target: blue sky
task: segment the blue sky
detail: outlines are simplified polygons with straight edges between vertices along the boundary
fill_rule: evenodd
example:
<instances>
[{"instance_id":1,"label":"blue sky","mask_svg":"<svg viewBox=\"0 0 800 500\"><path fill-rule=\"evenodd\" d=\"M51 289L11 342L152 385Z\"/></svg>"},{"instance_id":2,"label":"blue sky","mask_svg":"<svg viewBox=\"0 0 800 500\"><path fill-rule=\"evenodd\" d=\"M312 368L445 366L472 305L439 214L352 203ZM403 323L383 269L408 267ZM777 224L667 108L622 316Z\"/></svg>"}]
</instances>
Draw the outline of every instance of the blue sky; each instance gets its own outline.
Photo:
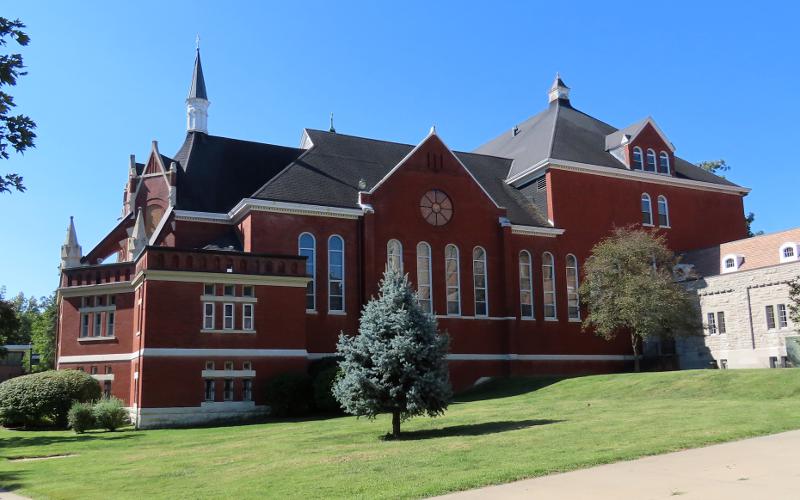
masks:
<instances>
[{"instance_id":1,"label":"blue sky","mask_svg":"<svg viewBox=\"0 0 800 500\"><path fill-rule=\"evenodd\" d=\"M745 200L746 210L756 212L755 229L774 231L798 225L796 206L800 176L795 147L800 144L797 39L798 6L772 2L769 7L685 2L624 4L603 2L238 2L40 2L6 3L0 15L24 20L32 41L22 52L30 71L12 91L20 110L38 122L37 148L0 164L0 172L16 171L24 175L27 193L0 196L0 283L10 293L47 294L57 286L60 247L69 216L74 214L80 242L86 252L114 225L120 213L129 153L145 159L154 138L164 154L173 155L184 137L186 96L192 69L195 36L198 32L210 101L209 129L212 134L297 146L303 128L327 128L329 112L335 112L337 131L416 144L433 124L452 149L470 150L546 107L546 91L557 70L572 89L572 105L620 128L651 114L675 145L677 154L691 161L724 158L733 168L727 177L754 190Z\"/></svg>"}]
</instances>

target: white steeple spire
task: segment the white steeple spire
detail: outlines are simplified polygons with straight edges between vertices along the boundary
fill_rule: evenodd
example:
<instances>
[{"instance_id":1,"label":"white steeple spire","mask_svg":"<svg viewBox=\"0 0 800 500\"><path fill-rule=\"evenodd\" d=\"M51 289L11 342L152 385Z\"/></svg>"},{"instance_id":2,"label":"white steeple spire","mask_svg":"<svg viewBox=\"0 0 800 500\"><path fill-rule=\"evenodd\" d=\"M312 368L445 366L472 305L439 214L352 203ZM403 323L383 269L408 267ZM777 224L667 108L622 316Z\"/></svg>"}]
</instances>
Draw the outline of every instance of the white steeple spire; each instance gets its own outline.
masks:
<instances>
[{"instance_id":1,"label":"white steeple spire","mask_svg":"<svg viewBox=\"0 0 800 500\"><path fill-rule=\"evenodd\" d=\"M67 228L65 241L61 248L61 268L79 267L82 254L82 249L78 242L77 236L72 215L70 217L70 221Z\"/></svg>"},{"instance_id":2,"label":"white steeple spire","mask_svg":"<svg viewBox=\"0 0 800 500\"><path fill-rule=\"evenodd\" d=\"M197 132L208 133L207 124L209 102L207 98L206 88L203 75L199 50L199 38L198 36L196 52L196 56L190 90L186 100L187 108L187 132Z\"/></svg>"},{"instance_id":3,"label":"white steeple spire","mask_svg":"<svg viewBox=\"0 0 800 500\"><path fill-rule=\"evenodd\" d=\"M564 102L569 103L569 95L570 89L563 81L560 77L558 72L555 77L554 81L548 93L548 102L551 103L555 101L560 101Z\"/></svg>"},{"instance_id":4,"label":"white steeple spire","mask_svg":"<svg viewBox=\"0 0 800 500\"><path fill-rule=\"evenodd\" d=\"M148 243L145 227L142 209L138 208L137 214L134 226L131 234L128 239L128 260L134 260L145 247Z\"/></svg>"}]
</instances>

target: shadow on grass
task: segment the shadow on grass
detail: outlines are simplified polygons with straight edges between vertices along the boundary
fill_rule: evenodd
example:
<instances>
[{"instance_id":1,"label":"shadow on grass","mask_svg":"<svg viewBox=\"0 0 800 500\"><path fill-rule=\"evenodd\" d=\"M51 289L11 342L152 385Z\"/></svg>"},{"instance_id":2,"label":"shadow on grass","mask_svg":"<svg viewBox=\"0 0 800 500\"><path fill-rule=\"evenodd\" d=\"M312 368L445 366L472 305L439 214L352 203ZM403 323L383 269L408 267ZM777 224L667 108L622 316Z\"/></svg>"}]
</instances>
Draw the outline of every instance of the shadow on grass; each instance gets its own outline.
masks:
<instances>
[{"instance_id":1,"label":"shadow on grass","mask_svg":"<svg viewBox=\"0 0 800 500\"><path fill-rule=\"evenodd\" d=\"M57 444L81 443L98 440L107 441L126 440L134 438L141 437L141 434L132 433L120 434L101 433L99 434L88 433L71 435L37 435L32 431L22 431L19 435L15 435L8 437L2 437L3 448L19 448L47 446ZM13 459L25 455L24 450L18 450Z\"/></svg>"},{"instance_id":2,"label":"shadow on grass","mask_svg":"<svg viewBox=\"0 0 800 500\"><path fill-rule=\"evenodd\" d=\"M569 378L563 377L522 377L496 378L460 393L455 396L454 400L454 404L509 397L515 396L536 391Z\"/></svg>"},{"instance_id":3,"label":"shadow on grass","mask_svg":"<svg viewBox=\"0 0 800 500\"><path fill-rule=\"evenodd\" d=\"M22 486L18 481L20 476L18 473L9 471L0 471L0 492L4 491L12 491L17 489ZM2 497L1 493L0 497Z\"/></svg>"},{"instance_id":4,"label":"shadow on grass","mask_svg":"<svg viewBox=\"0 0 800 500\"><path fill-rule=\"evenodd\" d=\"M435 429L429 429L414 431L402 432L400 440L417 440L457 436L477 436L504 432L524 429L536 426L547 425L562 422L564 420L538 419L532 419L530 420L508 421L500 421L472 424L458 425Z\"/></svg>"}]
</instances>

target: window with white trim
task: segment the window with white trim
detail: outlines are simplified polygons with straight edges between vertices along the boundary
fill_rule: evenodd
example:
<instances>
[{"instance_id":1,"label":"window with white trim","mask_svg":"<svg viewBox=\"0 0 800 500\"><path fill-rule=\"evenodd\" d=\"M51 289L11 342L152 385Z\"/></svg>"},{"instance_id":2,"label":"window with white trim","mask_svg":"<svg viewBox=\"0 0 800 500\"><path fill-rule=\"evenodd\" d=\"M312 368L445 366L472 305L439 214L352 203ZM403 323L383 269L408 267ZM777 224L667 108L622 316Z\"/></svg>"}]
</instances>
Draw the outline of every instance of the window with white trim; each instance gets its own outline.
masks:
<instances>
[{"instance_id":1,"label":"window with white trim","mask_svg":"<svg viewBox=\"0 0 800 500\"><path fill-rule=\"evenodd\" d=\"M575 321L576 320L580 320L580 307L578 290L579 286L578 263L577 258L571 254L566 255L566 271L567 293L568 319Z\"/></svg>"},{"instance_id":2,"label":"window with white trim","mask_svg":"<svg viewBox=\"0 0 800 500\"><path fill-rule=\"evenodd\" d=\"M115 331L115 311L108 311L106 314L106 329L105 333L107 337L114 337Z\"/></svg>"},{"instance_id":3,"label":"window with white trim","mask_svg":"<svg viewBox=\"0 0 800 500\"><path fill-rule=\"evenodd\" d=\"M662 150L659 154L659 168L658 172L662 174L670 174L670 162L668 153Z\"/></svg>"},{"instance_id":4,"label":"window with white trim","mask_svg":"<svg viewBox=\"0 0 800 500\"><path fill-rule=\"evenodd\" d=\"M103 383L103 393L104 397L109 398L111 397L112 393L112 382L109 380L105 380Z\"/></svg>"},{"instance_id":5,"label":"window with white trim","mask_svg":"<svg viewBox=\"0 0 800 500\"><path fill-rule=\"evenodd\" d=\"M247 378L242 380L242 401L252 401L252 379Z\"/></svg>"},{"instance_id":6,"label":"window with white trim","mask_svg":"<svg viewBox=\"0 0 800 500\"><path fill-rule=\"evenodd\" d=\"M792 262L798 260L798 250L800 250L800 246L798 246L796 242L785 242L780 248L779 253L779 257L780 263Z\"/></svg>"},{"instance_id":7,"label":"window with white trim","mask_svg":"<svg viewBox=\"0 0 800 500\"><path fill-rule=\"evenodd\" d=\"M234 397L234 379L224 379L224 401L232 401Z\"/></svg>"},{"instance_id":8,"label":"window with white trim","mask_svg":"<svg viewBox=\"0 0 800 500\"><path fill-rule=\"evenodd\" d=\"M229 371L233 371L234 369L234 362L232 361L225 361L224 364L224 370Z\"/></svg>"},{"instance_id":9,"label":"window with white trim","mask_svg":"<svg viewBox=\"0 0 800 500\"><path fill-rule=\"evenodd\" d=\"M235 285L224 285L223 289L225 297L226 296L235 296Z\"/></svg>"},{"instance_id":10,"label":"window with white trim","mask_svg":"<svg viewBox=\"0 0 800 500\"><path fill-rule=\"evenodd\" d=\"M204 379L204 397L205 401L215 401L215 381L212 379Z\"/></svg>"},{"instance_id":11,"label":"window with white trim","mask_svg":"<svg viewBox=\"0 0 800 500\"><path fill-rule=\"evenodd\" d=\"M633 148L632 168L635 170L643 170L643 156L642 149L637 146Z\"/></svg>"},{"instance_id":12,"label":"window with white trim","mask_svg":"<svg viewBox=\"0 0 800 500\"><path fill-rule=\"evenodd\" d=\"M447 309L447 315L461 315L460 290L460 279L459 250L454 244L448 244L445 248L445 269L446 287Z\"/></svg>"},{"instance_id":13,"label":"window with white trim","mask_svg":"<svg viewBox=\"0 0 800 500\"><path fill-rule=\"evenodd\" d=\"M724 334L726 333L726 329L725 316L724 312L720 311L721 312L717 312L717 324L718 330L720 334Z\"/></svg>"},{"instance_id":14,"label":"window with white trim","mask_svg":"<svg viewBox=\"0 0 800 500\"><path fill-rule=\"evenodd\" d=\"M729 258L725 260L725 266L724 264L725 269L732 269L736 267L735 260L734 258Z\"/></svg>"},{"instance_id":15,"label":"window with white trim","mask_svg":"<svg viewBox=\"0 0 800 500\"><path fill-rule=\"evenodd\" d=\"M216 294L215 289L215 285L213 284L204 284L204 295L212 296Z\"/></svg>"},{"instance_id":16,"label":"window with white trim","mask_svg":"<svg viewBox=\"0 0 800 500\"><path fill-rule=\"evenodd\" d=\"M709 335L713 335L718 333L717 329L715 313L711 312L707 313L707 314L707 326Z\"/></svg>"},{"instance_id":17,"label":"window with white trim","mask_svg":"<svg viewBox=\"0 0 800 500\"><path fill-rule=\"evenodd\" d=\"M652 149L647 149L647 158L646 171L651 172L656 172L656 152Z\"/></svg>"},{"instance_id":18,"label":"window with white trim","mask_svg":"<svg viewBox=\"0 0 800 500\"><path fill-rule=\"evenodd\" d=\"M102 331L102 315L99 311L94 314L94 323L93 336L98 337L102 336L103 332Z\"/></svg>"},{"instance_id":19,"label":"window with white trim","mask_svg":"<svg viewBox=\"0 0 800 500\"><path fill-rule=\"evenodd\" d=\"M316 241L313 235L309 233L302 233L298 239L299 255L306 257L306 276L312 279L307 283L306 296L306 311L312 311L316 310Z\"/></svg>"},{"instance_id":20,"label":"window with white trim","mask_svg":"<svg viewBox=\"0 0 800 500\"><path fill-rule=\"evenodd\" d=\"M403 266L402 245L400 241L395 239L392 239L387 242L387 269L403 274Z\"/></svg>"},{"instance_id":21,"label":"window with white trim","mask_svg":"<svg viewBox=\"0 0 800 500\"><path fill-rule=\"evenodd\" d=\"M215 304L211 302L203 302L203 329L207 330L211 330L215 328Z\"/></svg>"},{"instance_id":22,"label":"window with white trim","mask_svg":"<svg viewBox=\"0 0 800 500\"><path fill-rule=\"evenodd\" d=\"M246 285L242 287L242 296L245 297L254 297L254 287L251 285Z\"/></svg>"},{"instance_id":23,"label":"window with white trim","mask_svg":"<svg viewBox=\"0 0 800 500\"><path fill-rule=\"evenodd\" d=\"M417 295L419 304L426 313L433 313L432 288L431 282L432 276L431 266L432 262L431 257L431 248L429 244L425 242L419 242L417 245Z\"/></svg>"},{"instance_id":24,"label":"window with white trim","mask_svg":"<svg viewBox=\"0 0 800 500\"><path fill-rule=\"evenodd\" d=\"M90 337L90 314L86 313L81 313L81 324L80 337Z\"/></svg>"},{"instance_id":25,"label":"window with white trim","mask_svg":"<svg viewBox=\"0 0 800 500\"><path fill-rule=\"evenodd\" d=\"M488 316L488 293L487 288L488 284L487 273L487 258L485 249L477 245L473 250L473 277L474 289L475 311L475 316Z\"/></svg>"},{"instance_id":26,"label":"window with white trim","mask_svg":"<svg viewBox=\"0 0 800 500\"><path fill-rule=\"evenodd\" d=\"M543 279L544 319L557 319L555 282L554 267L554 258L552 254L548 252L544 252L542 256L542 275Z\"/></svg>"},{"instance_id":27,"label":"window with white trim","mask_svg":"<svg viewBox=\"0 0 800 500\"><path fill-rule=\"evenodd\" d=\"M223 306L223 329L228 330L234 329L234 304L230 303L225 303Z\"/></svg>"},{"instance_id":28,"label":"window with white trim","mask_svg":"<svg viewBox=\"0 0 800 500\"><path fill-rule=\"evenodd\" d=\"M774 306L770 305L765 307L767 329L772 330L776 328L775 315L774 310Z\"/></svg>"},{"instance_id":29,"label":"window with white trim","mask_svg":"<svg viewBox=\"0 0 800 500\"><path fill-rule=\"evenodd\" d=\"M205 364L205 369L208 370L213 370L215 369L215 365L214 361L206 361Z\"/></svg>"},{"instance_id":30,"label":"window with white trim","mask_svg":"<svg viewBox=\"0 0 800 500\"><path fill-rule=\"evenodd\" d=\"M532 261L530 253L524 249L519 255L519 278L520 300L520 313L521 317L530 319L534 318L532 266Z\"/></svg>"},{"instance_id":31,"label":"window with white trim","mask_svg":"<svg viewBox=\"0 0 800 500\"><path fill-rule=\"evenodd\" d=\"M787 309L785 304L777 304L778 318L778 324L779 328L784 328L788 327L788 320Z\"/></svg>"},{"instance_id":32,"label":"window with white trim","mask_svg":"<svg viewBox=\"0 0 800 500\"><path fill-rule=\"evenodd\" d=\"M657 199L657 204L658 220L659 226L664 227L670 227L669 213L668 208L668 203L666 197L660 194Z\"/></svg>"},{"instance_id":33,"label":"window with white trim","mask_svg":"<svg viewBox=\"0 0 800 500\"><path fill-rule=\"evenodd\" d=\"M650 195L644 192L641 196L641 204L642 224L646 226L653 226L653 218L651 200Z\"/></svg>"},{"instance_id":34,"label":"window with white trim","mask_svg":"<svg viewBox=\"0 0 800 500\"><path fill-rule=\"evenodd\" d=\"M344 241L339 235L332 235L328 241L328 291L329 299L328 310L334 312L344 312L345 308L345 283L344 274L345 270L344 251Z\"/></svg>"},{"instance_id":35,"label":"window with white trim","mask_svg":"<svg viewBox=\"0 0 800 500\"><path fill-rule=\"evenodd\" d=\"M783 250L783 256L786 258L790 258L794 256L794 250L791 246L789 247L785 247Z\"/></svg>"},{"instance_id":36,"label":"window with white trim","mask_svg":"<svg viewBox=\"0 0 800 500\"><path fill-rule=\"evenodd\" d=\"M252 362L250 361L243 361L242 364L242 369L246 371L252 370Z\"/></svg>"},{"instance_id":37,"label":"window with white trim","mask_svg":"<svg viewBox=\"0 0 800 500\"><path fill-rule=\"evenodd\" d=\"M253 320L254 312L254 304L243 304L242 319L242 328L245 330L254 330Z\"/></svg>"}]
</instances>

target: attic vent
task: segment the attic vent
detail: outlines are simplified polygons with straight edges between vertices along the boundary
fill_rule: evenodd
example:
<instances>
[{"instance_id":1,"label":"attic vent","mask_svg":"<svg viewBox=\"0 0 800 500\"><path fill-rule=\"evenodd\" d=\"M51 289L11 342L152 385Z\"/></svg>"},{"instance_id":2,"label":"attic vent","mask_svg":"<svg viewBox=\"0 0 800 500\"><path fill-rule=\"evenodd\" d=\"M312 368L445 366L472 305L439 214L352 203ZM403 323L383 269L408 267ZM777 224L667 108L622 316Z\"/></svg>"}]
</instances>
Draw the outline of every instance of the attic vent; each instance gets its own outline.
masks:
<instances>
[{"instance_id":1,"label":"attic vent","mask_svg":"<svg viewBox=\"0 0 800 500\"><path fill-rule=\"evenodd\" d=\"M515 125L513 129L512 130L512 136L514 137L518 135L519 134L519 130L518 126Z\"/></svg>"},{"instance_id":2,"label":"attic vent","mask_svg":"<svg viewBox=\"0 0 800 500\"><path fill-rule=\"evenodd\" d=\"M546 177L542 177L538 179L537 184L537 189L538 191L542 191L546 189L547 188L547 184Z\"/></svg>"}]
</instances>

